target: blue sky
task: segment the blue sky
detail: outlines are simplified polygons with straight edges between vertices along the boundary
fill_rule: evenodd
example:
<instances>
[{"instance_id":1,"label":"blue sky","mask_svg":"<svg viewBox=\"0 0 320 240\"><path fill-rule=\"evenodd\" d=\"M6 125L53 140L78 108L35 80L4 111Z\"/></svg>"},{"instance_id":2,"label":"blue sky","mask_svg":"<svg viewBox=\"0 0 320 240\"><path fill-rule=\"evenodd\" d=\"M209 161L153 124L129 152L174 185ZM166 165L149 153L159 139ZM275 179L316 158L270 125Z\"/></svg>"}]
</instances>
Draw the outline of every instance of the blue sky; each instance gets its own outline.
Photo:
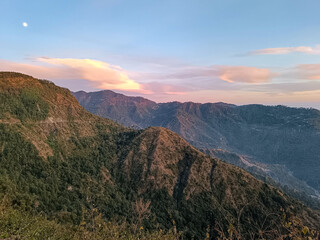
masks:
<instances>
[{"instance_id":1,"label":"blue sky","mask_svg":"<svg viewBox=\"0 0 320 240\"><path fill-rule=\"evenodd\" d=\"M294 106L320 107L320 27L320 18L318 12L320 8L320 1L314 0L301 1L295 0L268 1L228 0L153 0L74 0L62 1L32 0L28 1L16 0L1 0L0 31L0 70L21 71L37 77L50 79L60 85L75 90L99 90L108 88L131 95L140 95L158 101L186 101L211 102L222 101L240 104L254 103L275 104L283 104ZM27 23L27 27L22 26L23 21Z\"/></svg>"}]
</instances>

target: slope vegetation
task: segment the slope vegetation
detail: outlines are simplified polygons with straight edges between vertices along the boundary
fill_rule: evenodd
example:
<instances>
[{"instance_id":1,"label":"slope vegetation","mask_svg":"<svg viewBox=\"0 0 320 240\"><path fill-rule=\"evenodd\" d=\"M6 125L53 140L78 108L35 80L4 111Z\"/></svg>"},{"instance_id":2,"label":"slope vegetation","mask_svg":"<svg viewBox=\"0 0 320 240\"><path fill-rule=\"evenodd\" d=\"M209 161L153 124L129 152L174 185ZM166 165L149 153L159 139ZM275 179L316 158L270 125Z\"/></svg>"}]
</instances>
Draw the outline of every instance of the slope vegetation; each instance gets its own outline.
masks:
<instances>
[{"instance_id":1,"label":"slope vegetation","mask_svg":"<svg viewBox=\"0 0 320 240\"><path fill-rule=\"evenodd\" d=\"M320 184L320 150L318 146L320 142L320 111L315 109L293 108L281 106L272 106L254 105L238 106L222 103L210 103L202 104L190 102L182 103L177 102L163 103L158 104L143 98L129 97L109 91L103 91L91 93L79 92L74 94L82 106L91 112L100 116L112 119L127 126L136 126L141 129L150 126L159 126L168 128L177 133L193 145L207 153L213 153L220 149L230 152L268 166L269 170L265 175L272 178L277 182L299 191L305 191L310 195L317 196ZM227 157L223 160L230 161L229 157L220 153L220 157ZM256 174L255 169L244 168ZM237 166L243 167L243 163ZM277 171L280 167L283 171Z\"/></svg>"},{"instance_id":2,"label":"slope vegetation","mask_svg":"<svg viewBox=\"0 0 320 240\"><path fill-rule=\"evenodd\" d=\"M143 228L154 231L160 228L166 231L172 228L182 232L186 239L203 239L207 237L214 239L218 236L228 235L246 239L250 237L270 239L291 234L301 235L304 226L314 230L319 228L320 217L318 212L310 209L276 189L256 179L241 169L206 156L170 130L162 128L150 128L138 131L123 127L110 120L94 116L82 108L68 90L60 88L47 81L38 80L28 76L16 73L0 73L0 98L12 101L1 101L0 146L0 198L9 199L13 208L33 213L42 213L50 220L54 220L62 224L82 225L84 212L99 212L105 221L127 222L134 232ZM308 230L305 234L313 236L317 233Z\"/></svg>"}]
</instances>

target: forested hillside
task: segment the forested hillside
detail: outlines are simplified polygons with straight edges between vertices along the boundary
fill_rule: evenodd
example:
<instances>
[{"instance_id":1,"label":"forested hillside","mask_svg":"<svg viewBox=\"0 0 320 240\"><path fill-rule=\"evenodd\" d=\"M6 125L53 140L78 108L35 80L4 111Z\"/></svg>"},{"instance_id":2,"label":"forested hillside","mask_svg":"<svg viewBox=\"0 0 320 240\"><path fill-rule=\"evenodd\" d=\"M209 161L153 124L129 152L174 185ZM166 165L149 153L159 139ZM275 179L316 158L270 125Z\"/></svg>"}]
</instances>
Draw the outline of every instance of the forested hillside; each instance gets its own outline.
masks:
<instances>
[{"instance_id":1,"label":"forested hillside","mask_svg":"<svg viewBox=\"0 0 320 240\"><path fill-rule=\"evenodd\" d=\"M127 126L133 126L137 128L145 128L151 126L159 126L168 128L186 139L189 143L214 157L222 150L229 152L229 154L219 154L219 158L236 165L254 174L263 175L263 178L270 178L275 182L290 191L309 196L310 202L314 199L319 199L320 184L320 150L319 146L320 140L320 111L315 109L294 108L279 106L247 105L243 106L221 103L210 103L202 104L190 102L182 103L178 102L158 103L139 97L130 97L107 90L105 91L87 93L82 91L74 93L80 104L89 111L100 116L111 119ZM238 155L240 159L247 159L243 162L232 161L230 155ZM320 205L317 203L312 206Z\"/></svg>"},{"instance_id":2,"label":"forested hillside","mask_svg":"<svg viewBox=\"0 0 320 240\"><path fill-rule=\"evenodd\" d=\"M123 127L110 120L95 116L83 109L67 89L60 88L50 82L36 79L22 74L0 72L0 198L6 207L1 209L1 233L3 238L18 236L28 238L42 239L48 236L59 239L59 235L50 235L48 231L57 231L75 238L84 230L90 239L98 233L100 238L113 238L102 232L114 231L123 234L127 231L132 237L151 238L149 234L155 234L155 239L165 238L163 234L168 233L168 239L176 236L180 233L186 239L215 239L219 237L240 238L246 239L253 238L273 239L290 235L316 237L317 233L311 230L319 230L320 215L318 211L310 209L276 189L256 179L243 170L203 154L175 133L167 129L154 127L143 130L135 130ZM35 225L25 226L26 219L43 222L44 229L40 230L44 235L30 235L26 229Z\"/></svg>"}]
</instances>

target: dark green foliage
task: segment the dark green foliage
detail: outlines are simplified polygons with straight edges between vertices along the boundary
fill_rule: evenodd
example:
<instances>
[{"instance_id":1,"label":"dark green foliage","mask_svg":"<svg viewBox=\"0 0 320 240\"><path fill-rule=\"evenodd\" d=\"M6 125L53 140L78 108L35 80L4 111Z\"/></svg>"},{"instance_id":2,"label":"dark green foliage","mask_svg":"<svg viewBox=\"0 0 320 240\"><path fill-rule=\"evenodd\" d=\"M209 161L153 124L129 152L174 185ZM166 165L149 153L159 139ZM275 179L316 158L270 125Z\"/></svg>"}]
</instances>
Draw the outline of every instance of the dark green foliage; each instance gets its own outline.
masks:
<instances>
[{"instance_id":1,"label":"dark green foliage","mask_svg":"<svg viewBox=\"0 0 320 240\"><path fill-rule=\"evenodd\" d=\"M0 153L0 179L1 195L6 194L15 195L15 204L20 205L28 203L26 207L32 208L37 201L37 210L46 212L49 215L60 211L67 212L73 220L76 215L79 218L82 206L91 207L99 205L105 215L110 216L125 214L126 207L122 205L123 200L125 199L115 185L105 185L101 183L101 175L100 170L102 166L106 166L111 164L111 160L114 155L112 144L107 141L101 141L102 144L98 146L93 146L93 139L87 138L74 140L77 149L72 156L68 156L64 161L60 158L59 145L52 135L49 139L50 145L54 148L55 154L46 161L39 157L37 151L33 145L27 141L11 127L1 124L0 127L0 142L2 150Z\"/></svg>"},{"instance_id":2,"label":"dark green foliage","mask_svg":"<svg viewBox=\"0 0 320 240\"><path fill-rule=\"evenodd\" d=\"M134 239L145 240L151 239L156 240L164 240L162 239L173 240L179 238L179 234L175 234L171 232L167 233L160 230L150 232L143 229L134 234L131 230L131 226L124 222L120 224L113 222L107 222L102 219L101 214L95 210L82 212L82 220L80 225L62 224L52 220L49 220L44 216L32 214L21 209L16 209L11 206L7 197L0 200L0 239L37 239L41 240L45 239L74 240L80 239L111 240L136 240Z\"/></svg>"},{"instance_id":3,"label":"dark green foliage","mask_svg":"<svg viewBox=\"0 0 320 240\"><path fill-rule=\"evenodd\" d=\"M44 161L39 155L34 146L23 138L14 128L0 123L0 197L8 196L12 201L13 206L20 209L31 210L38 212L44 212L49 218L53 218L63 223L80 224L83 208L88 210L96 208L102 213L105 219L118 219L122 221L126 218L130 223L133 219L132 204L138 196L130 187L125 187L125 182L104 182L101 173L102 168L110 169L111 179L115 178L117 161L113 161L115 154L114 138L121 142L131 136L114 136L103 132L97 137L78 138L76 137L69 139L75 145L75 149L71 155L63 156L61 151L61 147L54 133L52 133L48 139L48 143L54 149L54 156L48 158L48 161ZM166 229L170 229L172 226L171 221L167 222L168 212L171 208L163 203L161 208L166 216L162 219L160 215L159 220L145 226L150 229L156 229L158 223ZM174 200L166 193L167 199ZM151 209L155 209L155 215L159 214L155 207Z\"/></svg>"},{"instance_id":4,"label":"dark green foliage","mask_svg":"<svg viewBox=\"0 0 320 240\"><path fill-rule=\"evenodd\" d=\"M15 204L29 208L32 200L34 200L34 195L33 193L39 190L45 190L44 179L44 173L41 171L46 168L44 161L39 156L34 146L24 140L20 135L4 124L0 124L0 142L1 146L0 159L0 172L1 180L0 182L2 191L0 193L1 195L8 194L15 196Z\"/></svg>"},{"instance_id":5,"label":"dark green foliage","mask_svg":"<svg viewBox=\"0 0 320 240\"><path fill-rule=\"evenodd\" d=\"M4 117L4 113L9 113L16 117L22 121L29 120L44 120L47 116L49 111L49 107L48 103L44 101L40 94L38 89L34 88L23 88L17 97L16 90L12 89L12 91L0 92L0 117Z\"/></svg>"}]
</instances>

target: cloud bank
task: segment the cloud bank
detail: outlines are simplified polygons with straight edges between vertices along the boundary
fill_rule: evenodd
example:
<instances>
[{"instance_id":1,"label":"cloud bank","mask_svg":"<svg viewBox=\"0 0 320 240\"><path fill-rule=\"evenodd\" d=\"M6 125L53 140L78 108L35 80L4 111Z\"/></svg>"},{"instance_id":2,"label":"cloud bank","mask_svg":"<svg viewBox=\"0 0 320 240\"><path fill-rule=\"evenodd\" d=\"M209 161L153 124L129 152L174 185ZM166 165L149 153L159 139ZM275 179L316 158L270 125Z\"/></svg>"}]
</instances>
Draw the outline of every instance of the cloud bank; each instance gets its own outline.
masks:
<instances>
[{"instance_id":1,"label":"cloud bank","mask_svg":"<svg viewBox=\"0 0 320 240\"><path fill-rule=\"evenodd\" d=\"M71 80L75 83L77 81L84 80L90 83L90 85L96 89L103 89L118 90L143 94L176 95L181 95L201 89L215 89L220 87L223 82L247 84L254 84L267 82L275 75L268 69L243 66L226 66L222 65L204 66L176 66L163 71L152 74L135 72L128 72L118 66L110 64L106 62L90 59L61 58L39 57L37 58L31 58L32 62L27 64L0 60L0 70L22 72L40 78L60 81L63 80Z\"/></svg>"},{"instance_id":2,"label":"cloud bank","mask_svg":"<svg viewBox=\"0 0 320 240\"><path fill-rule=\"evenodd\" d=\"M38 78L61 81L62 80L70 80L74 85L78 81L83 80L88 81L93 88L98 89L103 89L118 90L126 92L132 92L142 94L179 95L183 94L187 91L186 87L156 81L152 81L145 83L140 83L131 78L129 75L136 75L134 74L130 74L120 67L101 61L89 59L59 58L40 57L32 59L33 64L18 63L5 60L0 60L0 71L10 71L21 72Z\"/></svg>"},{"instance_id":3,"label":"cloud bank","mask_svg":"<svg viewBox=\"0 0 320 240\"><path fill-rule=\"evenodd\" d=\"M101 61L91 59L57 58L41 57L31 59L26 63L18 63L0 59L0 71L13 71L28 74L38 78L51 80L63 86L67 86L72 90L92 90L105 89L116 90L129 95L141 95L154 100L163 102L170 101L197 101L206 102L221 101L239 103L254 103L259 99L265 103L280 102L301 102L305 101L314 102L319 102L320 81L320 64L303 64L280 70L276 73L267 68L260 68L245 66L238 66L218 65L204 66L186 65L162 66L154 72L129 72L118 66Z\"/></svg>"},{"instance_id":4,"label":"cloud bank","mask_svg":"<svg viewBox=\"0 0 320 240\"><path fill-rule=\"evenodd\" d=\"M32 64L24 64L1 60L0 63L0 69L6 71L13 71L22 72L39 78L43 78L53 80L58 80L62 79L67 80L85 80L90 81L93 86L98 89L104 89L121 90L132 91L147 94L151 92L145 89L144 89L142 85L130 78L124 70L117 66L111 65L105 62L88 59L56 58L40 57L33 60L37 63L44 63L44 65Z\"/></svg>"},{"instance_id":5,"label":"cloud bank","mask_svg":"<svg viewBox=\"0 0 320 240\"><path fill-rule=\"evenodd\" d=\"M68 76L73 76L73 78L84 79L89 81L93 83L96 88L103 89L124 90L146 93L142 85L129 78L128 74L123 69L118 66L111 65L105 62L96 60L86 59L75 59L69 58L65 59L59 58L52 58L42 57L35 60L46 63L50 65L54 65L65 71L69 72Z\"/></svg>"}]
</instances>

